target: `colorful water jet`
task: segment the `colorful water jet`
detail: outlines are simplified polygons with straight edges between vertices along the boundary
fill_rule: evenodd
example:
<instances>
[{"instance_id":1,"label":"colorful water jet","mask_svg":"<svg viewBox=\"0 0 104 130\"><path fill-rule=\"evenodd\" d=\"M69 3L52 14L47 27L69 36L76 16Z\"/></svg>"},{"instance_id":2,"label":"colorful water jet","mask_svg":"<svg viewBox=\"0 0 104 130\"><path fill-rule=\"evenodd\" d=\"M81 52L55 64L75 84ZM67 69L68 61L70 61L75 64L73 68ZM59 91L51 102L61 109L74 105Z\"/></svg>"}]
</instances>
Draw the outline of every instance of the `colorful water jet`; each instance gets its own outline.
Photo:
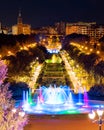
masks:
<instances>
[{"instance_id":1,"label":"colorful water jet","mask_svg":"<svg viewBox=\"0 0 104 130\"><path fill-rule=\"evenodd\" d=\"M31 91L27 92L23 92L23 108L27 113L38 114L48 114L52 115L59 114L69 114L86 113L90 111L89 107L90 108L93 107L89 105L87 93L86 90L83 94L79 93L76 97L75 95L72 90L71 90L69 86L58 86L58 88L55 84L54 86L50 85L49 87L43 86L42 86L38 89L36 91L33 96L32 94L31 96Z\"/></svg>"},{"instance_id":2,"label":"colorful water jet","mask_svg":"<svg viewBox=\"0 0 104 130\"><path fill-rule=\"evenodd\" d=\"M51 87L46 88L48 87L40 87L39 92L39 98L41 102L41 100L44 101L44 104L49 104L54 105L63 104L67 102L69 100L67 99L72 100L70 99L69 98L67 94L65 91L65 88L58 87L54 86L49 86ZM68 91L70 91L68 87L67 90Z\"/></svg>"}]
</instances>

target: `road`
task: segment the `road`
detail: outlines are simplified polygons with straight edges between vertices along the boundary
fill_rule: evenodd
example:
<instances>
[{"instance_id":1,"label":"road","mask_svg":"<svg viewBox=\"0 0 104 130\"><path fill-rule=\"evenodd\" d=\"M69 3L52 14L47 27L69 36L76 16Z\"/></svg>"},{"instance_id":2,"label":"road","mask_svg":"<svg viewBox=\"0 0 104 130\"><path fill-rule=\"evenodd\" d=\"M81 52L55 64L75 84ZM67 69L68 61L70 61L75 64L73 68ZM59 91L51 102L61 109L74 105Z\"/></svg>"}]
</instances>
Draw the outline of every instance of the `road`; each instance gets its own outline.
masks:
<instances>
[{"instance_id":1,"label":"road","mask_svg":"<svg viewBox=\"0 0 104 130\"><path fill-rule=\"evenodd\" d=\"M92 123L93 122L89 119L87 114L83 115L71 115L55 116L56 117L48 116L44 116L38 115L40 116L33 115L35 116L30 116L29 119L30 120L28 124L24 129L25 130L99 130L98 124ZM104 127L102 124L102 130L104 129Z\"/></svg>"}]
</instances>

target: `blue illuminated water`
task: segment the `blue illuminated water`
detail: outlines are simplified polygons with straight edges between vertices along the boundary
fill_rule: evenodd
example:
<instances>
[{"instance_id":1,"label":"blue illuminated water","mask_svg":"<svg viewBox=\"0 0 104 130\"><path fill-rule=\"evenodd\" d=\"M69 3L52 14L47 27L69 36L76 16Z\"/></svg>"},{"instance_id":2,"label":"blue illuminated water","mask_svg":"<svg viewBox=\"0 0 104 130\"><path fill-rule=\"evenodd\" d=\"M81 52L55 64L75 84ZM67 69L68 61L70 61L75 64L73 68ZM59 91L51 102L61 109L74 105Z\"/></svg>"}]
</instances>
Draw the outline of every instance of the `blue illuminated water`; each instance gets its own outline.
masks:
<instances>
[{"instance_id":1,"label":"blue illuminated water","mask_svg":"<svg viewBox=\"0 0 104 130\"><path fill-rule=\"evenodd\" d=\"M42 86L38 89L35 92L32 97L33 98L30 98L31 94L27 92L23 92L23 97L22 106L25 112L32 114L47 114L51 115L66 114L72 114L87 113L91 111L89 110L96 109L100 106L104 107L104 103L99 101L94 101L88 100L88 96L86 91L82 94L83 93L78 93L76 97L74 93L73 93L69 86L61 86L55 87L57 86L51 86L51 85L48 87Z\"/></svg>"}]
</instances>

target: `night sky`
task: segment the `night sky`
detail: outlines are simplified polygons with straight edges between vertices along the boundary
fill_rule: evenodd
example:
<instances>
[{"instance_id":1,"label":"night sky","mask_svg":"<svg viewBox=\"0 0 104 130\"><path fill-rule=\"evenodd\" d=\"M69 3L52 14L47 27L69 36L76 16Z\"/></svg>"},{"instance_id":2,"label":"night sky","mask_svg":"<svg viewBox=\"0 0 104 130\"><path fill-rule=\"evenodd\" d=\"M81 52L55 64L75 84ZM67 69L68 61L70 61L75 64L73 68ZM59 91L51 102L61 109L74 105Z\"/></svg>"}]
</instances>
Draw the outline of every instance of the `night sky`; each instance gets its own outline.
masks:
<instances>
[{"instance_id":1,"label":"night sky","mask_svg":"<svg viewBox=\"0 0 104 130\"><path fill-rule=\"evenodd\" d=\"M61 22L59 21L68 22L76 22L80 21L87 22L91 22L104 23L104 4L103 0L0 0L0 20L4 26L5 25L10 26L16 24L18 13L20 8L22 12L23 23L26 23L31 24L32 28L50 25L54 24L56 22Z\"/></svg>"}]
</instances>

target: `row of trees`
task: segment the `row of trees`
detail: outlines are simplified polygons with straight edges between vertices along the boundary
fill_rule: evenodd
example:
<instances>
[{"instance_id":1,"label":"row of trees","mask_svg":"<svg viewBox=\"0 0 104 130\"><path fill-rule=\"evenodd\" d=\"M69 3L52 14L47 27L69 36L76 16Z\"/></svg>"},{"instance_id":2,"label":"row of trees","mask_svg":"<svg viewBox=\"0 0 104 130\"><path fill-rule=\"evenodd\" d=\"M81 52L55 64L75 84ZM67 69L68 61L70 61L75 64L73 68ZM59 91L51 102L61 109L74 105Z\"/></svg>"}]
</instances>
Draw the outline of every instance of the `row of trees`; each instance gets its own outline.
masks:
<instances>
[{"instance_id":1,"label":"row of trees","mask_svg":"<svg viewBox=\"0 0 104 130\"><path fill-rule=\"evenodd\" d=\"M6 62L8 65L8 77L10 77L10 78L14 76L15 75L20 75L24 76L22 75L26 76L24 75L30 76L30 72L32 68L32 66L30 66L31 63L37 60L38 60L39 63L43 63L44 62L47 57L48 59L49 54L48 56L46 49L44 47L40 46L35 46L37 47L31 48L28 50L23 50L18 52L14 55L2 57L4 58L1 59L6 60Z\"/></svg>"},{"instance_id":2,"label":"row of trees","mask_svg":"<svg viewBox=\"0 0 104 130\"><path fill-rule=\"evenodd\" d=\"M66 49L69 54L70 55L72 59L76 61L76 66L78 65L86 71L90 77L89 76L88 80L91 80L92 76L94 78L94 82L93 86L90 86L89 95L100 96L104 96L104 70L103 72L104 68L104 62L101 58L101 57L94 53L89 54L89 55L82 52L76 47L69 44ZM87 80L86 81L87 83Z\"/></svg>"},{"instance_id":3,"label":"row of trees","mask_svg":"<svg viewBox=\"0 0 104 130\"><path fill-rule=\"evenodd\" d=\"M45 47L38 44L40 39L39 40L40 35L16 35L9 35L1 34L0 37L0 51L2 56L2 60L6 61L6 63L8 66L8 77L7 81L8 81L15 85L13 86L15 87L17 83L14 82L19 82L23 81L28 84L28 83L31 79L33 68L34 66L30 64L40 62L38 63L43 63L45 60L46 59L51 57L48 53ZM8 51L13 52L8 55L7 52L10 52ZM14 97L17 93L18 96L17 92L13 92L15 93ZM29 47L27 49L23 48L25 47ZM31 44L32 43L34 44L32 47ZM12 89L13 91L15 90L13 89ZM28 46L29 44L30 46ZM13 88L12 86L11 88ZM19 89L18 90L19 92Z\"/></svg>"},{"instance_id":4,"label":"row of trees","mask_svg":"<svg viewBox=\"0 0 104 130\"><path fill-rule=\"evenodd\" d=\"M67 34L62 42L62 48L65 49L67 48L67 45L68 47L71 42L76 42L80 44L83 43L87 43L85 42L89 43L90 39L91 38L87 35L84 35L75 33L71 33L73 34L68 35Z\"/></svg>"},{"instance_id":5,"label":"row of trees","mask_svg":"<svg viewBox=\"0 0 104 130\"><path fill-rule=\"evenodd\" d=\"M101 58L101 57L94 53L89 54L89 55L82 52L76 47L75 46L69 45L67 48L67 52L68 52L72 59L76 60L79 65L81 65L90 75L90 73L93 74L93 75L95 79L95 81L98 81L98 83L102 83L102 80L104 76L104 71L103 73L104 66L104 62ZM99 78L99 82L98 80Z\"/></svg>"},{"instance_id":6,"label":"row of trees","mask_svg":"<svg viewBox=\"0 0 104 130\"><path fill-rule=\"evenodd\" d=\"M28 48L27 49L31 46L31 47L36 45L40 45L40 35L38 34L24 35L23 34L17 35L12 35L0 34L0 56L1 54L3 58L4 56L8 55L9 50L10 51L12 51L10 52L14 54L24 48Z\"/></svg>"},{"instance_id":7,"label":"row of trees","mask_svg":"<svg viewBox=\"0 0 104 130\"><path fill-rule=\"evenodd\" d=\"M1 54L3 58L4 56L8 55L8 51L10 51L14 54L20 50L20 48L28 45L31 43L35 43L33 44L37 43L34 41L36 41L34 37L34 35L22 35L24 34L18 35L12 35L0 34L0 56Z\"/></svg>"},{"instance_id":8,"label":"row of trees","mask_svg":"<svg viewBox=\"0 0 104 130\"><path fill-rule=\"evenodd\" d=\"M12 46L10 47L16 46L17 43L21 43L19 44L22 45L25 43L25 44L31 42L29 43L33 42L37 42L36 37L35 35L22 35L24 34L16 35L12 35L0 34L0 47L5 46Z\"/></svg>"}]
</instances>

